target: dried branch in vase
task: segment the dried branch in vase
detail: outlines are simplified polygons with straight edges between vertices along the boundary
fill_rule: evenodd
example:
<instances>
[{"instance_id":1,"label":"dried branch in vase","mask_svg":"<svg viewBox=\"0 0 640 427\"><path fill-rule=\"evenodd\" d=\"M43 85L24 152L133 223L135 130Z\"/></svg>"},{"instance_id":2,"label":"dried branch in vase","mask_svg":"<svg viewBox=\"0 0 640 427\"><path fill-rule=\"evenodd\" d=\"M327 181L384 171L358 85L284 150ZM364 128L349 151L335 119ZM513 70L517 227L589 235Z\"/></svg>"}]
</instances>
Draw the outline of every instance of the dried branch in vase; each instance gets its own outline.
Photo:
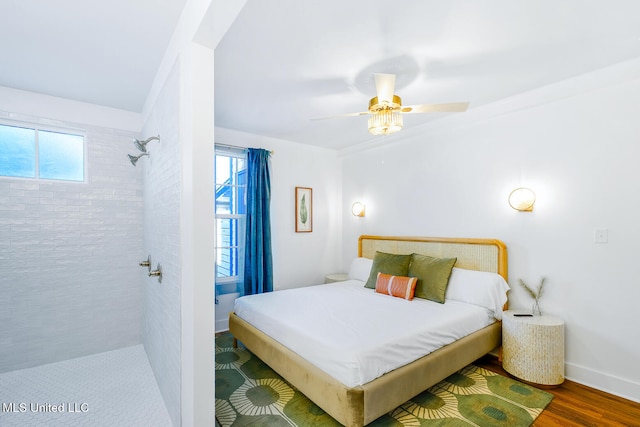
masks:
<instances>
[{"instance_id":1,"label":"dried branch in vase","mask_svg":"<svg viewBox=\"0 0 640 427\"><path fill-rule=\"evenodd\" d=\"M534 300L534 304L532 308L532 314L536 315L540 315L542 314L540 309L539 302L543 294L544 286L546 278L542 277L538 286L536 290L535 290L524 282L522 279L519 279L519 283Z\"/></svg>"}]
</instances>

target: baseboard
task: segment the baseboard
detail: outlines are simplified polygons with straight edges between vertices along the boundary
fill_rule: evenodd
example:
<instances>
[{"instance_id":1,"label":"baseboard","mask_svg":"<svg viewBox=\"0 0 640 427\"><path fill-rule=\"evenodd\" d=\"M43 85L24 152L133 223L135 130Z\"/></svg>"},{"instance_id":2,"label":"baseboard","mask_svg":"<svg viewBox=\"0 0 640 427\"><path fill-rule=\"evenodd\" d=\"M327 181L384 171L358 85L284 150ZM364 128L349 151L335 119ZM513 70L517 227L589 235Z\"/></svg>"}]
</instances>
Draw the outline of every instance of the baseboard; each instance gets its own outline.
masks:
<instances>
[{"instance_id":1,"label":"baseboard","mask_svg":"<svg viewBox=\"0 0 640 427\"><path fill-rule=\"evenodd\" d=\"M226 319L217 319L215 322L215 333L223 332L229 330L229 323L228 318L224 318Z\"/></svg>"},{"instance_id":2,"label":"baseboard","mask_svg":"<svg viewBox=\"0 0 640 427\"><path fill-rule=\"evenodd\" d=\"M640 403L640 383L601 372L580 365L569 363L565 363L565 377L574 382L606 392L632 401Z\"/></svg>"}]
</instances>

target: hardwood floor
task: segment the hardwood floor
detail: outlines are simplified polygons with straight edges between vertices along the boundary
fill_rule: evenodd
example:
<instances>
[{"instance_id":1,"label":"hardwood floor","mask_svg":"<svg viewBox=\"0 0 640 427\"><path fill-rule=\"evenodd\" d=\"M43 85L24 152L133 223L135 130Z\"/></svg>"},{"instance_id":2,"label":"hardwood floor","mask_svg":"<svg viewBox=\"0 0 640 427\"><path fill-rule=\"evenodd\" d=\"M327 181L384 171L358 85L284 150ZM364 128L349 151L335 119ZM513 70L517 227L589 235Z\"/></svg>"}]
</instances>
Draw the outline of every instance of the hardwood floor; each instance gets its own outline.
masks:
<instances>
[{"instance_id":1,"label":"hardwood floor","mask_svg":"<svg viewBox=\"0 0 640 427\"><path fill-rule=\"evenodd\" d=\"M565 379L563 384L556 388L546 390L554 395L554 398L533 425L537 427L556 426L560 427L587 426L599 427L606 426L640 426L640 403L621 398ZM504 370L496 357L488 355L479 360L475 364L503 375L510 376Z\"/></svg>"}]
</instances>

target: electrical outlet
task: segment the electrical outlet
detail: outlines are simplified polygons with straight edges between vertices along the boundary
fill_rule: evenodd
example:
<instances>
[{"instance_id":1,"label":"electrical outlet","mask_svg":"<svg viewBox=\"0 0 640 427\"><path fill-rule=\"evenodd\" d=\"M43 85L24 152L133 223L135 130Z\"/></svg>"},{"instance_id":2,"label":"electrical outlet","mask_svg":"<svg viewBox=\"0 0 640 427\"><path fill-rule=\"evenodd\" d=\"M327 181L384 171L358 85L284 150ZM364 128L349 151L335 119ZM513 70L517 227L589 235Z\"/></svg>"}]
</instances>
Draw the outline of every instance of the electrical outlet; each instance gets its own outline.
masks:
<instances>
[{"instance_id":1,"label":"electrical outlet","mask_svg":"<svg viewBox=\"0 0 640 427\"><path fill-rule=\"evenodd\" d=\"M608 229L595 229L594 238L595 243L608 243Z\"/></svg>"}]
</instances>

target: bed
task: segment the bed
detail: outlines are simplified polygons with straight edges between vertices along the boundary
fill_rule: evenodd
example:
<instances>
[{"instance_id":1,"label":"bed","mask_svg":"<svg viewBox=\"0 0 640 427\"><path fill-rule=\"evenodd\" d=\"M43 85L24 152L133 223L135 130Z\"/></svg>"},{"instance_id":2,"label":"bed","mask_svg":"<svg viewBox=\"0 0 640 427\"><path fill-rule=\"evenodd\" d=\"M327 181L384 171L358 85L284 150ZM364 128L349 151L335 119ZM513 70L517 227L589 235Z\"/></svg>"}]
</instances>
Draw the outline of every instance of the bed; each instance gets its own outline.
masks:
<instances>
[{"instance_id":1,"label":"bed","mask_svg":"<svg viewBox=\"0 0 640 427\"><path fill-rule=\"evenodd\" d=\"M284 332L284 338L273 333L287 326L276 323L271 326L271 334L262 321L258 322L243 308L243 318L233 311L230 315L229 328L235 339L240 340L247 348L338 421L347 426L364 426L487 353L497 348L501 342L501 325L499 321L494 321L435 350L429 349L427 354L418 356L408 363L393 368L385 367L381 376L349 372L346 378L331 370L332 366L337 369L343 359L345 366L354 364L352 359L359 359L360 355L352 358L350 353L337 354L329 366L318 367L318 361L303 351L312 344L296 344L303 339L299 335L300 328ZM362 259L373 259L377 252L392 254L421 254L439 258L457 258L454 270L488 272L507 280L507 254L505 245L499 240L481 239L368 236L361 236L358 241L358 257ZM312 287L318 299L330 287L343 288L350 292L356 292L354 283L346 283ZM410 301L403 301L416 306L424 302ZM443 307L455 304L447 299L447 304L437 304ZM349 347L344 338L340 346ZM321 339L309 333L311 339ZM297 298L305 298L291 292ZM410 349L401 353L414 351ZM261 325L259 330L255 325Z\"/></svg>"}]
</instances>

